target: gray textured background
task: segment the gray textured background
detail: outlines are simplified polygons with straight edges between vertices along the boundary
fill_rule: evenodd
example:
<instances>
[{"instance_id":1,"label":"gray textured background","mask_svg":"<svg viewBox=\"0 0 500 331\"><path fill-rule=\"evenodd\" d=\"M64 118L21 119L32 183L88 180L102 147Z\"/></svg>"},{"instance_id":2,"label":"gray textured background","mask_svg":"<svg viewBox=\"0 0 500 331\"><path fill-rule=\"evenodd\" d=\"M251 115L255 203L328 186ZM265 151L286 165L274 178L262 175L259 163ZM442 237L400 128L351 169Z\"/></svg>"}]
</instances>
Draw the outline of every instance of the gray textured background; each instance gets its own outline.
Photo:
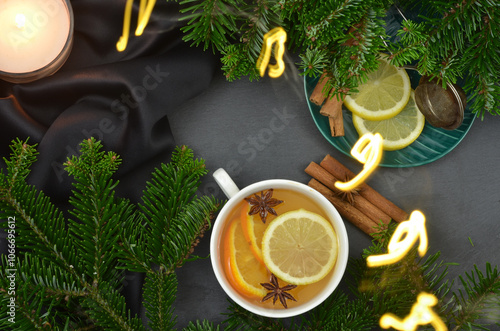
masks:
<instances>
[{"instance_id":1,"label":"gray textured background","mask_svg":"<svg viewBox=\"0 0 500 331\"><path fill-rule=\"evenodd\" d=\"M255 83L244 79L230 83L219 73L207 91L170 114L170 122L177 144L185 144L194 150L196 156L205 159L210 173L220 167L225 168L240 188L260 180L275 178L284 178L306 183L311 179L303 170L311 161L320 162L326 154L330 154L355 172L360 172L361 164L339 152L327 142L317 129L309 112L304 93L302 77L288 68L285 75L275 80L264 78ZM500 266L500 177L499 173L500 155L500 116L495 117L487 114L483 121L476 119L465 139L451 152L433 163L413 168L380 168L369 180L370 185L407 212L419 209L426 215L429 240L429 254L440 250L442 261L460 263L449 270L449 279L454 279L459 275L472 270L474 263L483 271L486 262ZM179 295L175 305L179 327L185 326L190 320L205 319L215 322L224 321L228 300L215 279L209 258L189 263L178 270L179 282ZM346 221L350 244L350 256L357 258L371 242L368 236ZM201 193L224 197L210 176L201 186ZM194 253L207 257L209 250L209 233Z\"/></svg>"}]
</instances>

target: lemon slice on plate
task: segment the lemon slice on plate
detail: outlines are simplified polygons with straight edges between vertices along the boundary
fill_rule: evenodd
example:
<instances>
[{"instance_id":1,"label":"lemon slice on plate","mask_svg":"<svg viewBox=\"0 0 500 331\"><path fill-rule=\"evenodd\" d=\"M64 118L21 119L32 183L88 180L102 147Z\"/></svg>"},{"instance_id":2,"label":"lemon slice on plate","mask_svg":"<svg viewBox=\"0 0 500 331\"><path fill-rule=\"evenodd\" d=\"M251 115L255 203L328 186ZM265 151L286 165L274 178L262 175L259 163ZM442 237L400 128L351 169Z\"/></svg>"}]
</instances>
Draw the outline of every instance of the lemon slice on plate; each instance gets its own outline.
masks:
<instances>
[{"instance_id":1,"label":"lemon slice on plate","mask_svg":"<svg viewBox=\"0 0 500 331\"><path fill-rule=\"evenodd\" d=\"M415 141L421 133L425 124L425 118L416 105L413 91L411 91L410 100L404 109L397 115L389 119L378 121L373 121L367 120L359 116L353 115L352 119L354 127L360 136L361 136L367 133L380 133L383 138L383 149L390 151L397 150L406 147Z\"/></svg>"},{"instance_id":2,"label":"lemon slice on plate","mask_svg":"<svg viewBox=\"0 0 500 331\"><path fill-rule=\"evenodd\" d=\"M325 277L333 268L337 259L338 251L338 241L337 236L330 222L318 214L302 209L287 212L279 216L270 223L264 234L262 241L262 249L263 259L268 269L278 278L291 284L300 285L307 285L318 281Z\"/></svg>"},{"instance_id":3,"label":"lemon slice on plate","mask_svg":"<svg viewBox=\"0 0 500 331\"><path fill-rule=\"evenodd\" d=\"M397 67L389 63L386 56L384 54L379 60L379 66L377 70L368 74L368 78L366 82L358 86L358 92L346 96L344 102L345 106L354 114L368 120L382 120L390 118L398 114L406 105L410 97L411 83L406 70Z\"/></svg>"}]
</instances>

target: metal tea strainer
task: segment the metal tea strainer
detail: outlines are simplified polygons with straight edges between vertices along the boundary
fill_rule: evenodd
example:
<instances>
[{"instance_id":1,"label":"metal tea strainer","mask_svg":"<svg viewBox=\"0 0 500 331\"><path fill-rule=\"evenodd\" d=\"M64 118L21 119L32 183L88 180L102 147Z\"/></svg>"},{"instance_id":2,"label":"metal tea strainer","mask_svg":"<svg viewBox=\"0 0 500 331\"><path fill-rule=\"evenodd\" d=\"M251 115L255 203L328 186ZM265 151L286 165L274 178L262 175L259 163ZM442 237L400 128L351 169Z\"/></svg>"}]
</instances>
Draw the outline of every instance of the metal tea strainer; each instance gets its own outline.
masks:
<instances>
[{"instance_id":1,"label":"metal tea strainer","mask_svg":"<svg viewBox=\"0 0 500 331\"><path fill-rule=\"evenodd\" d=\"M447 83L445 90L437 79L431 79L424 75L420 80L418 86L415 90L415 101L419 109L431 125L449 130L453 130L459 127L463 121L466 104L466 97L465 93L461 87L455 84ZM398 6L394 6L405 21L407 20L405 16ZM417 70L416 66L409 65L401 67L405 69Z\"/></svg>"},{"instance_id":2,"label":"metal tea strainer","mask_svg":"<svg viewBox=\"0 0 500 331\"><path fill-rule=\"evenodd\" d=\"M463 89L459 86L448 82L446 90L435 80L430 80L424 75L420 80L419 85L415 90L415 101L419 109L431 125L449 130L457 129L463 121L466 102L466 97Z\"/></svg>"}]
</instances>

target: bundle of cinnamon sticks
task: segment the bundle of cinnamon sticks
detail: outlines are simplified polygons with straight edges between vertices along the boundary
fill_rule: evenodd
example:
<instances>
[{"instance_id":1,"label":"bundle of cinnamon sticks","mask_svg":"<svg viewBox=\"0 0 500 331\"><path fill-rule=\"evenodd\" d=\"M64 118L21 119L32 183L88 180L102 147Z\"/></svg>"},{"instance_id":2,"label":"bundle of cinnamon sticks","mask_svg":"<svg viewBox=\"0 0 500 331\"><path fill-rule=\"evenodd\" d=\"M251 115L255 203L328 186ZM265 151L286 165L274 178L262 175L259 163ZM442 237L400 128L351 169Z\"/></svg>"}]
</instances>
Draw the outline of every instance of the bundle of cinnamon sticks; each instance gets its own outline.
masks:
<instances>
[{"instance_id":1,"label":"bundle of cinnamon sticks","mask_svg":"<svg viewBox=\"0 0 500 331\"><path fill-rule=\"evenodd\" d=\"M330 129L332 136L344 136L343 116L342 109L343 100L338 96L335 95L335 91L329 92L328 99L323 91L325 86L328 81L328 77L324 74L319 78L318 82L310 96L310 101L319 106L322 106L320 110L320 114L328 117L329 121Z\"/></svg>"},{"instance_id":2,"label":"bundle of cinnamon sticks","mask_svg":"<svg viewBox=\"0 0 500 331\"><path fill-rule=\"evenodd\" d=\"M401 222L408 219L408 214L365 183L359 186L355 191L349 192L343 192L335 187L335 181L348 181L355 177L355 174L338 161L328 154L319 164L312 161L304 171L314 178L307 184L321 193L334 205L341 215L367 234L372 236L376 233L381 230L381 224L388 224L391 219L397 222Z\"/></svg>"}]
</instances>

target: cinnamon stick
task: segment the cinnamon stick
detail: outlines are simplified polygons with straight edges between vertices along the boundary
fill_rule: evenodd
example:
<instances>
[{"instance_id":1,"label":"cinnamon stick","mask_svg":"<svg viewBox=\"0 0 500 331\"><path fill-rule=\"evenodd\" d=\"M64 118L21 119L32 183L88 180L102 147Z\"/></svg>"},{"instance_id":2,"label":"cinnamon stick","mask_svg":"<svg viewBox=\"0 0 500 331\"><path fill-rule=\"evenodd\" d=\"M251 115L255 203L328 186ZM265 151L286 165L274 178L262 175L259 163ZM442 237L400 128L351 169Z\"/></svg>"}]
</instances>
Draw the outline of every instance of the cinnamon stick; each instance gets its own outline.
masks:
<instances>
[{"instance_id":1,"label":"cinnamon stick","mask_svg":"<svg viewBox=\"0 0 500 331\"><path fill-rule=\"evenodd\" d=\"M391 217L374 205L361 195L353 194L353 199L352 206L365 215L378 225L381 221L385 224L389 224ZM334 176L315 162L311 162L305 170L305 172L324 185L338 198L344 193L335 186L335 182L341 179ZM347 202L341 198L342 201Z\"/></svg>"},{"instance_id":2,"label":"cinnamon stick","mask_svg":"<svg viewBox=\"0 0 500 331\"><path fill-rule=\"evenodd\" d=\"M338 211L341 216L349 220L353 224L367 234L373 236L373 233L376 233L377 229L376 228L377 224L353 206L341 199L335 196L335 194L328 188L315 179L311 179L308 184L311 187L316 190L327 198L335 207Z\"/></svg>"},{"instance_id":3,"label":"cinnamon stick","mask_svg":"<svg viewBox=\"0 0 500 331\"><path fill-rule=\"evenodd\" d=\"M360 26L361 25L356 24L356 25L350 27L348 31L349 36L350 35L352 34L353 37L349 39L344 43L342 44L345 46L355 46L359 45L360 40L361 36L358 30Z\"/></svg>"},{"instance_id":4,"label":"cinnamon stick","mask_svg":"<svg viewBox=\"0 0 500 331\"><path fill-rule=\"evenodd\" d=\"M324 105L321 107L320 112L321 115L330 117L334 117L338 116L338 114L342 112L342 108L343 100L338 98L335 94L335 93L336 92L332 91L329 96Z\"/></svg>"},{"instance_id":5,"label":"cinnamon stick","mask_svg":"<svg viewBox=\"0 0 500 331\"><path fill-rule=\"evenodd\" d=\"M344 136L345 134L344 130L343 119L342 109L340 106L340 112L334 117L329 117L329 123L331 135L333 137Z\"/></svg>"},{"instance_id":6,"label":"cinnamon stick","mask_svg":"<svg viewBox=\"0 0 500 331\"><path fill-rule=\"evenodd\" d=\"M409 216L407 213L383 196L364 182L360 187L360 194L367 200L391 217L395 222L400 222L408 220ZM347 178L351 179L355 177L355 174L338 161L328 154L319 165L337 178Z\"/></svg>"},{"instance_id":7,"label":"cinnamon stick","mask_svg":"<svg viewBox=\"0 0 500 331\"><path fill-rule=\"evenodd\" d=\"M333 91L323 106L321 107L320 112L321 115L329 117L329 123L332 136L344 136L343 116L342 109L343 100L338 98Z\"/></svg>"},{"instance_id":8,"label":"cinnamon stick","mask_svg":"<svg viewBox=\"0 0 500 331\"><path fill-rule=\"evenodd\" d=\"M326 96L323 91L323 89L326 84L328 80L328 78L325 73L320 76L320 77L317 84L312 92L310 97L310 101L319 106L321 106L326 98Z\"/></svg>"}]
</instances>

